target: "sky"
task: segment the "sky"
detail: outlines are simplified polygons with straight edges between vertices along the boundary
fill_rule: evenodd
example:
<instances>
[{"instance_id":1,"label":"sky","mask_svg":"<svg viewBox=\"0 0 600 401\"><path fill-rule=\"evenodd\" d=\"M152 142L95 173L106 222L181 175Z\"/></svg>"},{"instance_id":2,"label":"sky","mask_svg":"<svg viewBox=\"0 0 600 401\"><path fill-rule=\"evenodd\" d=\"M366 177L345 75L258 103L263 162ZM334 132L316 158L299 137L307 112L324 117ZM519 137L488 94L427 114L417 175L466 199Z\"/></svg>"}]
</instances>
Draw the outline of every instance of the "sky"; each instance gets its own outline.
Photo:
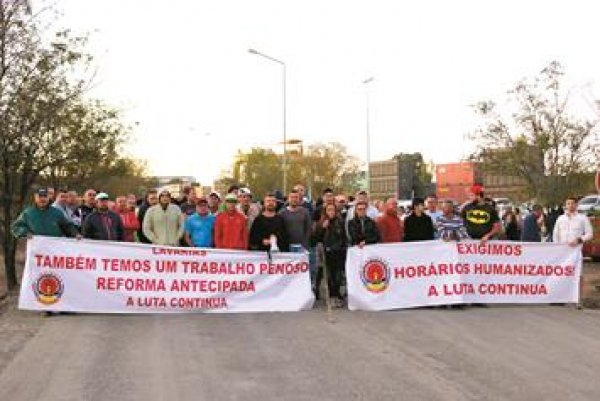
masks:
<instances>
[{"instance_id":1,"label":"sky","mask_svg":"<svg viewBox=\"0 0 600 401\"><path fill-rule=\"evenodd\" d=\"M204 185L210 185L223 169L230 168L235 151L261 145L277 149L283 139L282 65L249 53L250 47L286 63L287 78L287 139L301 139L306 144L340 141L355 155L366 161L367 92L369 97L371 161L385 160L400 152L422 152L425 158L439 164L461 160L474 148L464 137L479 124L470 106L481 99L504 100L506 91L523 77L536 75L552 59L564 64L569 80L586 103L600 97L600 3L596 1L430 0L413 1L355 0L213 0L57 0L56 7L63 13L54 25L92 35L88 49L94 57L95 83L91 95L123 110L127 122L134 123L134 137L127 150L131 155L147 160L151 173L158 175L193 175ZM368 85L364 79L375 77Z\"/></svg>"}]
</instances>

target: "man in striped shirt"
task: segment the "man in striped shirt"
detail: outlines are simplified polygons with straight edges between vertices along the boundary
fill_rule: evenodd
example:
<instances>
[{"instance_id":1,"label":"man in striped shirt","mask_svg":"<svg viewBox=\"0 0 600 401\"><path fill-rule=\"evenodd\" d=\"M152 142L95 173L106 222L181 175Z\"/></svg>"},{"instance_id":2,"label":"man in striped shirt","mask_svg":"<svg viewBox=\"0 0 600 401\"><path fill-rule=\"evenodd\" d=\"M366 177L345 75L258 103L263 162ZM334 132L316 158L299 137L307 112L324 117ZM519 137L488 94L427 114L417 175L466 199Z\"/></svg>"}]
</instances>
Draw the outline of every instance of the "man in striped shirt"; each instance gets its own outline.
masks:
<instances>
[{"instance_id":1,"label":"man in striped shirt","mask_svg":"<svg viewBox=\"0 0 600 401\"><path fill-rule=\"evenodd\" d=\"M452 200L444 200L442 203L442 215L437 218L436 224L438 231L438 238L446 242L451 241L460 241L470 239L463 221L460 216L456 215L454 212L454 206Z\"/></svg>"}]
</instances>

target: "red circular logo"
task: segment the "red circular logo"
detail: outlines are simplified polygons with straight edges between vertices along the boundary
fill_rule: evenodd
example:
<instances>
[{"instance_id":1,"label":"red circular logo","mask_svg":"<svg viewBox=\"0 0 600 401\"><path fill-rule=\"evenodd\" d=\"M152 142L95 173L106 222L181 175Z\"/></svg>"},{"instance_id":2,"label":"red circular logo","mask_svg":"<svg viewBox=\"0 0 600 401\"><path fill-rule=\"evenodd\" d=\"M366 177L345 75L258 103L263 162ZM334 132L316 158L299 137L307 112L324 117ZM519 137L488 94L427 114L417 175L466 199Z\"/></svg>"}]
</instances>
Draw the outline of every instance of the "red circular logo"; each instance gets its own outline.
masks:
<instances>
[{"instance_id":1,"label":"red circular logo","mask_svg":"<svg viewBox=\"0 0 600 401\"><path fill-rule=\"evenodd\" d=\"M380 259L369 259L363 266L360 273L362 282L367 290L373 293L381 293L387 289L389 285L391 272L386 262Z\"/></svg>"},{"instance_id":2,"label":"red circular logo","mask_svg":"<svg viewBox=\"0 0 600 401\"><path fill-rule=\"evenodd\" d=\"M64 292L64 286L62 280L56 275L52 273L45 273L40 275L33 285L33 290L39 302L45 305L51 305L57 303Z\"/></svg>"}]
</instances>

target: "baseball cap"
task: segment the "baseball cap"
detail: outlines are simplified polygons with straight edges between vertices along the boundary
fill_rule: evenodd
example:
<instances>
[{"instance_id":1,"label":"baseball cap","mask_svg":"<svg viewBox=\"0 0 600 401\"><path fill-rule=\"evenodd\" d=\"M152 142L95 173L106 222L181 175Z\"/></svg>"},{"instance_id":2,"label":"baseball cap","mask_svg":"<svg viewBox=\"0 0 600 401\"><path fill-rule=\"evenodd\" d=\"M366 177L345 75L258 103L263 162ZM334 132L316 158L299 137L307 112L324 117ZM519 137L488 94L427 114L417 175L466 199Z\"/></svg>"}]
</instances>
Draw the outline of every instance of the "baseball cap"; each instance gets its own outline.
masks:
<instances>
[{"instance_id":1,"label":"baseball cap","mask_svg":"<svg viewBox=\"0 0 600 401\"><path fill-rule=\"evenodd\" d=\"M215 197L219 199L220 201L221 197L220 194L218 192L214 191L209 194L209 197Z\"/></svg>"},{"instance_id":2,"label":"baseball cap","mask_svg":"<svg viewBox=\"0 0 600 401\"><path fill-rule=\"evenodd\" d=\"M207 198L204 196L200 196L202 197L197 198L196 204L198 205L201 204L207 204L208 202Z\"/></svg>"},{"instance_id":3,"label":"baseball cap","mask_svg":"<svg viewBox=\"0 0 600 401\"><path fill-rule=\"evenodd\" d=\"M48 190L45 188L41 188L36 191L37 196L46 197L48 196Z\"/></svg>"},{"instance_id":4,"label":"baseball cap","mask_svg":"<svg viewBox=\"0 0 600 401\"><path fill-rule=\"evenodd\" d=\"M241 195L250 195L248 196L252 197L252 193L250 189L248 188L240 188L238 194Z\"/></svg>"},{"instance_id":5,"label":"baseball cap","mask_svg":"<svg viewBox=\"0 0 600 401\"><path fill-rule=\"evenodd\" d=\"M95 198L97 200L105 200L109 199L109 195L107 193L101 192L97 194Z\"/></svg>"},{"instance_id":6,"label":"baseball cap","mask_svg":"<svg viewBox=\"0 0 600 401\"><path fill-rule=\"evenodd\" d=\"M473 185L471 188L471 192L474 194L483 194L484 190L483 186L479 185Z\"/></svg>"},{"instance_id":7,"label":"baseball cap","mask_svg":"<svg viewBox=\"0 0 600 401\"><path fill-rule=\"evenodd\" d=\"M225 202L237 203L238 201L238 200L235 194L231 193L229 194L227 194L225 198Z\"/></svg>"}]
</instances>

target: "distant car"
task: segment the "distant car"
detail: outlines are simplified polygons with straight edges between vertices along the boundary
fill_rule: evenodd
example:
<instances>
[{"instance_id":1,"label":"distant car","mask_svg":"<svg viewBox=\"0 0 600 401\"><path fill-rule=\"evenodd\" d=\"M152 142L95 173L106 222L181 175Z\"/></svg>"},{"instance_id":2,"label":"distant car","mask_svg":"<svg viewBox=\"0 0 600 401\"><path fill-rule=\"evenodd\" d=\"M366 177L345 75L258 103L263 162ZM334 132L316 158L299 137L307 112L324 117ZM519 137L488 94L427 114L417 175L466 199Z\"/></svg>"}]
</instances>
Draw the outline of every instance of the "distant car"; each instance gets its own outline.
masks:
<instances>
[{"instance_id":1,"label":"distant car","mask_svg":"<svg viewBox=\"0 0 600 401\"><path fill-rule=\"evenodd\" d=\"M577 211L580 213L586 214L591 211L595 209L600 210L600 195L590 195L586 196L579 201Z\"/></svg>"},{"instance_id":2,"label":"distant car","mask_svg":"<svg viewBox=\"0 0 600 401\"><path fill-rule=\"evenodd\" d=\"M600 262L600 207L591 208L586 214L588 215L593 229L594 235L593 239L583 245L583 257L591 257L594 262Z\"/></svg>"}]
</instances>

